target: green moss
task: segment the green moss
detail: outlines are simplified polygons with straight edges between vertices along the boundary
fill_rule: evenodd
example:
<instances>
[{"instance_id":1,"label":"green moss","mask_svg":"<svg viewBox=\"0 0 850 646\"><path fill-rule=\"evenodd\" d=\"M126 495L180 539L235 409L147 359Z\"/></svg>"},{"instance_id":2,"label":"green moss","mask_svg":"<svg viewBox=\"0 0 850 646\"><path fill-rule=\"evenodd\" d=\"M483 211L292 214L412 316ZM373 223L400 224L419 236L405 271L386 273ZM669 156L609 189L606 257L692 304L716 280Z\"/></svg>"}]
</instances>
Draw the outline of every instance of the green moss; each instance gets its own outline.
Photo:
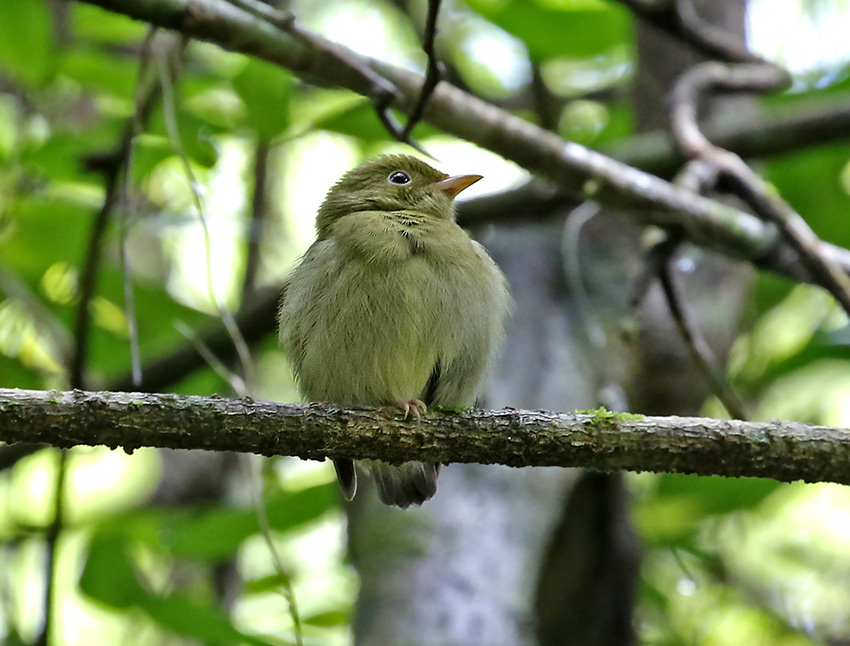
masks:
<instances>
[{"instance_id":1,"label":"green moss","mask_svg":"<svg viewBox=\"0 0 850 646\"><path fill-rule=\"evenodd\" d=\"M615 412L607 410L604 406L595 409L576 410L576 414L587 415L592 415L594 419L590 420L590 425L597 426L606 423L610 423L640 420L645 419L645 415L641 414Z\"/></svg>"},{"instance_id":2,"label":"green moss","mask_svg":"<svg viewBox=\"0 0 850 646\"><path fill-rule=\"evenodd\" d=\"M461 407L439 406L428 409L440 413L454 415L459 415L474 409L471 407Z\"/></svg>"}]
</instances>

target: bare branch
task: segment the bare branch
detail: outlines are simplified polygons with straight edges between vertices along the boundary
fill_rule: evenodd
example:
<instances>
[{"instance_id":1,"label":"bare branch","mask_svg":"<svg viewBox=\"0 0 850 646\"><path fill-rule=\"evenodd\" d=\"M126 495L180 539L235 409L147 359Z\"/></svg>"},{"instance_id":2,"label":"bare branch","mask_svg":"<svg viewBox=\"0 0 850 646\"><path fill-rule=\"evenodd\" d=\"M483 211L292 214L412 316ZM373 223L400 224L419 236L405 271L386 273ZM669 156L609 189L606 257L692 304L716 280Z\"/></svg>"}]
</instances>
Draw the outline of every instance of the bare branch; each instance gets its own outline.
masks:
<instances>
[{"instance_id":1,"label":"bare branch","mask_svg":"<svg viewBox=\"0 0 850 646\"><path fill-rule=\"evenodd\" d=\"M748 50L744 41L733 34L704 20L697 11L694 4L694 0L675 0L674 7L680 32L687 38L689 42L705 52L710 53L712 58L733 62L749 62L770 65L767 61Z\"/></svg>"},{"instance_id":2,"label":"bare branch","mask_svg":"<svg viewBox=\"0 0 850 646\"><path fill-rule=\"evenodd\" d=\"M837 142L850 138L850 102L845 94L834 99L802 101L762 117L749 116L735 120L726 115L721 123L705 123L703 130L709 140L718 146L746 158L756 157L762 158ZM661 176L672 175L687 159L673 145L668 131L655 131L636 135L602 146L602 152L624 163Z\"/></svg>"},{"instance_id":3,"label":"bare branch","mask_svg":"<svg viewBox=\"0 0 850 646\"><path fill-rule=\"evenodd\" d=\"M402 133L403 138L408 138L423 115L424 109L433 92L440 80L440 70L437 60L435 49L435 39L437 31L437 22L441 0L429 0L425 31L423 39L423 48L428 58L425 79L416 102L412 110Z\"/></svg>"},{"instance_id":4,"label":"bare branch","mask_svg":"<svg viewBox=\"0 0 850 646\"><path fill-rule=\"evenodd\" d=\"M762 61L758 57L747 51L744 43L740 42L729 34L707 23L696 13L691 0L618 0L620 4L627 6L638 16L647 22L664 31L673 38L694 48L709 58L725 61Z\"/></svg>"},{"instance_id":5,"label":"bare branch","mask_svg":"<svg viewBox=\"0 0 850 646\"><path fill-rule=\"evenodd\" d=\"M245 268L241 291L242 302L252 295L256 286L257 275L259 270L261 252L268 210L267 205L267 170L270 152L269 140L261 139L255 145L253 159L253 184L252 188L250 216L248 227L248 239Z\"/></svg>"},{"instance_id":6,"label":"bare branch","mask_svg":"<svg viewBox=\"0 0 850 646\"><path fill-rule=\"evenodd\" d=\"M412 461L500 463L512 466L554 466L620 470L768 477L784 481L826 481L850 484L850 430L788 422L749 422L703 418L648 417L600 412L589 414L562 414L514 409L427 414L421 421L403 420L395 409L346 409L323 404L285 404L206 397L75 391L62 392L0 389L0 441L46 442L56 446L103 445L130 451L142 446L250 452L266 455L292 455L307 459L323 459L330 456L380 459L394 463Z\"/></svg>"},{"instance_id":7,"label":"bare branch","mask_svg":"<svg viewBox=\"0 0 850 646\"><path fill-rule=\"evenodd\" d=\"M730 66L718 63L705 63L695 67L682 76L674 89L671 115L674 138L687 156L704 160L717 166L733 184L734 188L761 218L776 225L789 246L794 249L816 283L830 292L850 316L850 279L845 272L822 248L823 244L804 219L786 203L738 156L712 144L701 131L697 118L698 104L704 93L713 88L735 91L768 91L784 87L788 81L788 73L773 65L751 64Z\"/></svg>"}]
</instances>

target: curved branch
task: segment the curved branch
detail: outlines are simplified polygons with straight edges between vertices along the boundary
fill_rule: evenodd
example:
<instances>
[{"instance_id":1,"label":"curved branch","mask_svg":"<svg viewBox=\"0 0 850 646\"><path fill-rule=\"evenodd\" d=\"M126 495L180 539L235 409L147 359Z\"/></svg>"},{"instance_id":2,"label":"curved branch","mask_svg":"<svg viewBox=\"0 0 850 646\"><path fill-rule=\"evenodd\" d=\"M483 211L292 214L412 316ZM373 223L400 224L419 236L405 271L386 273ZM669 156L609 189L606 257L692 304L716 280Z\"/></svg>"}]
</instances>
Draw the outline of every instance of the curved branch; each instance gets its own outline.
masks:
<instances>
[{"instance_id":1,"label":"curved branch","mask_svg":"<svg viewBox=\"0 0 850 646\"><path fill-rule=\"evenodd\" d=\"M56 446L103 445L130 451L142 446L250 452L266 455L292 455L311 460L329 457L376 458L395 463L410 460L493 463L521 466L587 467L602 470L623 470L768 477L780 480L827 481L850 484L850 430L775 421L758 423L704 418L646 417L597 411L590 414L562 414L514 409L427 414L421 422L401 420L395 409L346 409L323 404L285 404L207 397L128 393L0 389L0 442L46 442Z\"/></svg>"}]
</instances>

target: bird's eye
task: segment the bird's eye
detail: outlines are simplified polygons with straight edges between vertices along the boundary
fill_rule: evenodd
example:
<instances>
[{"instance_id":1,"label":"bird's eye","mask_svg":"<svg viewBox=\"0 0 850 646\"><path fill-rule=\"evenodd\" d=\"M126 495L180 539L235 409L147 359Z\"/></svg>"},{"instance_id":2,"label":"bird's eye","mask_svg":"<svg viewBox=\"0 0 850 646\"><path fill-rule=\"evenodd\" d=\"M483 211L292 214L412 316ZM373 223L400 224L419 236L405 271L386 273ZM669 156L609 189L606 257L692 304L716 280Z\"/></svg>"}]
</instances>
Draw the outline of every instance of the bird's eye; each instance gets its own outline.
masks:
<instances>
[{"instance_id":1,"label":"bird's eye","mask_svg":"<svg viewBox=\"0 0 850 646\"><path fill-rule=\"evenodd\" d=\"M394 171L389 175L388 180L391 183L399 185L404 185L410 183L411 179L407 174L401 171Z\"/></svg>"}]
</instances>

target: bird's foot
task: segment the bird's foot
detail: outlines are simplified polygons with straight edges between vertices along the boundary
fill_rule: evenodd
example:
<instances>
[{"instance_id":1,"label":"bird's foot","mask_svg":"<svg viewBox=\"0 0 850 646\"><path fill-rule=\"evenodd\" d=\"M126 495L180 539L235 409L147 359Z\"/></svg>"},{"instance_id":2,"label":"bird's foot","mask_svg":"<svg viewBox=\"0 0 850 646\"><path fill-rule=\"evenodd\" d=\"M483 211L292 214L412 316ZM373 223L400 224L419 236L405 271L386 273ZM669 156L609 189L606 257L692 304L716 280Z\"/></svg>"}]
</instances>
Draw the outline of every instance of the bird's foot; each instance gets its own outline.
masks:
<instances>
[{"instance_id":1,"label":"bird's foot","mask_svg":"<svg viewBox=\"0 0 850 646\"><path fill-rule=\"evenodd\" d=\"M419 422L421 419L421 415L427 412L427 405L422 401L418 399L413 399L406 401L396 401L395 405L404 412L404 419L406 419L412 414Z\"/></svg>"}]
</instances>

